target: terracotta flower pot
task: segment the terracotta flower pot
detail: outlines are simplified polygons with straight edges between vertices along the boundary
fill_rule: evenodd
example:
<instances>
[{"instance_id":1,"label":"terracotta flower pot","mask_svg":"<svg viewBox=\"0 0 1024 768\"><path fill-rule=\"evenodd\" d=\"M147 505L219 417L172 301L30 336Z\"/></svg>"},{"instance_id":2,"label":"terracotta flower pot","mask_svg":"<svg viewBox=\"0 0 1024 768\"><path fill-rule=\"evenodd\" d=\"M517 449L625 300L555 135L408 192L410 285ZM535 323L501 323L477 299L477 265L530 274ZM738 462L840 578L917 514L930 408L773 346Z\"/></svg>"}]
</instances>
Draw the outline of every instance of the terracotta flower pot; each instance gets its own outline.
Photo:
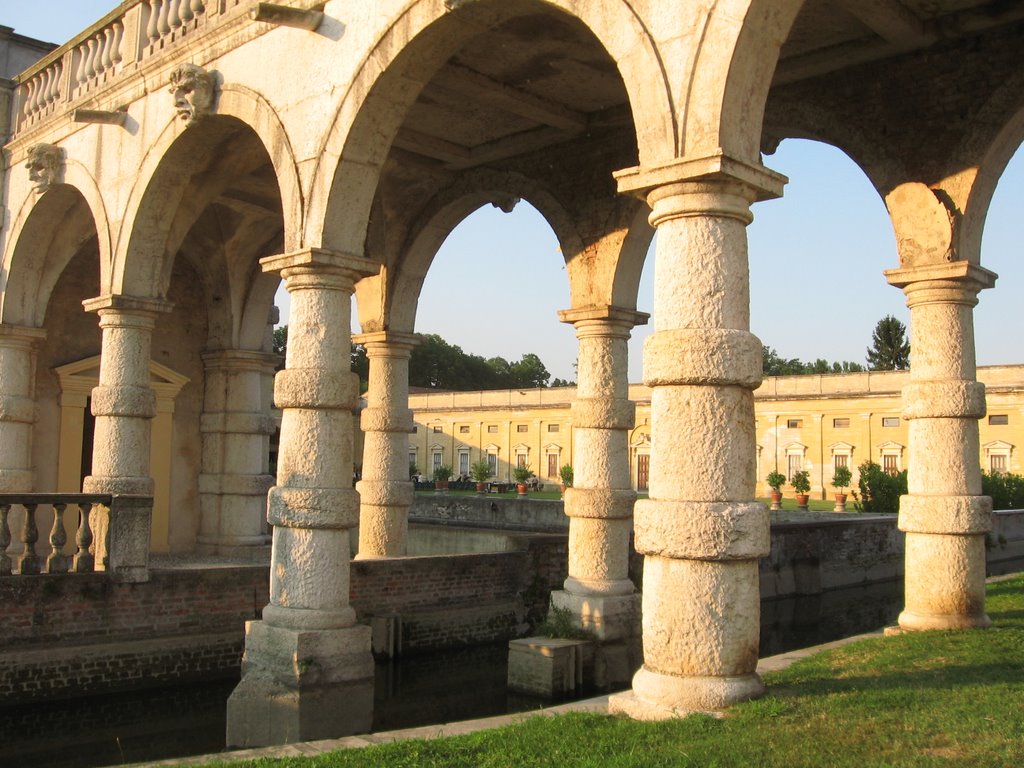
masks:
<instances>
[{"instance_id":1,"label":"terracotta flower pot","mask_svg":"<svg viewBox=\"0 0 1024 768\"><path fill-rule=\"evenodd\" d=\"M482 482L476 482L476 492L480 494L486 494L486 486L487 486L486 482L480 481Z\"/></svg>"},{"instance_id":2,"label":"terracotta flower pot","mask_svg":"<svg viewBox=\"0 0 1024 768\"><path fill-rule=\"evenodd\" d=\"M449 481L435 481L435 491L443 491L448 490L449 486Z\"/></svg>"},{"instance_id":3,"label":"terracotta flower pot","mask_svg":"<svg viewBox=\"0 0 1024 768\"><path fill-rule=\"evenodd\" d=\"M846 510L847 494L836 492L835 495L835 506L833 511L838 512L845 512Z\"/></svg>"},{"instance_id":4,"label":"terracotta flower pot","mask_svg":"<svg viewBox=\"0 0 1024 768\"><path fill-rule=\"evenodd\" d=\"M518 495L525 496L527 495L527 485L524 483L517 483L516 486Z\"/></svg>"},{"instance_id":5,"label":"terracotta flower pot","mask_svg":"<svg viewBox=\"0 0 1024 768\"><path fill-rule=\"evenodd\" d=\"M770 493L770 498L771 502L770 509L773 510L781 510L781 502L783 495L781 491L772 490Z\"/></svg>"},{"instance_id":6,"label":"terracotta flower pot","mask_svg":"<svg viewBox=\"0 0 1024 768\"><path fill-rule=\"evenodd\" d=\"M806 510L808 506L809 498L809 494L803 494L797 493L795 497L797 503L797 507L800 509Z\"/></svg>"}]
</instances>

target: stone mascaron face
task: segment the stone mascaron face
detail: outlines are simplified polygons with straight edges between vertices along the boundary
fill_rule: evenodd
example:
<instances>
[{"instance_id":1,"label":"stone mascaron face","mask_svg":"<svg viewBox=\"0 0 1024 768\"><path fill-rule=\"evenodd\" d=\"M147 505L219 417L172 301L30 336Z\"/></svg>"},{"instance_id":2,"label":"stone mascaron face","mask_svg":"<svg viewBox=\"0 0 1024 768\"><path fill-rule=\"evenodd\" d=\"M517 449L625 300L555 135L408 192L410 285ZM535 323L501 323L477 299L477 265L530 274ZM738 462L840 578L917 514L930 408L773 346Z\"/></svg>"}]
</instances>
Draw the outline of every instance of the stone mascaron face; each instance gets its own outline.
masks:
<instances>
[{"instance_id":1,"label":"stone mascaron face","mask_svg":"<svg viewBox=\"0 0 1024 768\"><path fill-rule=\"evenodd\" d=\"M52 184L57 182L62 160L62 153L58 147L48 144L38 144L31 147L28 151L28 158L25 165L29 172L29 179L32 183L34 191L41 194L47 190Z\"/></svg>"},{"instance_id":2,"label":"stone mascaron face","mask_svg":"<svg viewBox=\"0 0 1024 768\"><path fill-rule=\"evenodd\" d=\"M174 68L170 74L170 85L169 92L173 95L175 108L180 119L191 125L212 110L214 84L212 75L202 68L192 64L183 64Z\"/></svg>"}]
</instances>

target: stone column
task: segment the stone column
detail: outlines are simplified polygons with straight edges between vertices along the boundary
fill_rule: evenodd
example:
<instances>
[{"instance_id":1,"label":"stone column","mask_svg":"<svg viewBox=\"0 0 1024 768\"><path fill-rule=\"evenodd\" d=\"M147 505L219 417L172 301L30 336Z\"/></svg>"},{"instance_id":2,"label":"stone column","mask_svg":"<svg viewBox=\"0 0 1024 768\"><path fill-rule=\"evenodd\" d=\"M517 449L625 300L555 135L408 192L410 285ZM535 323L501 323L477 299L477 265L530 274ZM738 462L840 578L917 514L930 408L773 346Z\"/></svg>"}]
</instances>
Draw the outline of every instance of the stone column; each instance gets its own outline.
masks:
<instances>
[{"instance_id":1,"label":"stone column","mask_svg":"<svg viewBox=\"0 0 1024 768\"><path fill-rule=\"evenodd\" d=\"M908 420L908 495L901 497L898 528L906 533L905 562L905 608L898 619L901 630L953 629L990 626L985 610L986 535L992 528L992 499L981 495L978 421L986 412L984 384L976 381L973 316L979 290L994 286L996 274L965 261L937 265L886 271L888 281L905 292L911 313L911 359L910 382L902 391L903 418Z\"/></svg>"},{"instance_id":2,"label":"stone column","mask_svg":"<svg viewBox=\"0 0 1024 768\"><path fill-rule=\"evenodd\" d=\"M349 603L349 532L358 522L359 498L352 486L353 410L358 398L358 379L350 370L351 299L357 279L377 272L378 266L367 260L314 248L261 260L264 271L281 273L292 305L285 369L276 375L275 400L282 413L277 482L268 495L268 518L273 527L270 603L264 608L261 621L247 622L241 682L228 701L227 744L234 746L251 746L336 737L366 730L371 726L374 668L370 648L370 628L356 624L355 612Z\"/></svg>"},{"instance_id":3,"label":"stone column","mask_svg":"<svg viewBox=\"0 0 1024 768\"><path fill-rule=\"evenodd\" d=\"M151 339L157 316L170 310L170 303L157 299L110 295L84 301L85 310L99 313L102 338L99 383L91 394L91 409L95 419L92 473L84 479L83 492L154 496L154 482L150 475L151 421L156 414L156 398L150 382Z\"/></svg>"},{"instance_id":4,"label":"stone column","mask_svg":"<svg viewBox=\"0 0 1024 768\"><path fill-rule=\"evenodd\" d=\"M0 493L29 492L34 489L32 454L33 425L35 421L35 373L37 349L46 335L44 329L0 324Z\"/></svg>"},{"instance_id":5,"label":"stone column","mask_svg":"<svg viewBox=\"0 0 1024 768\"><path fill-rule=\"evenodd\" d=\"M769 517L765 506L754 501L756 459L753 390L761 384L761 342L749 332L749 284L745 227L751 220L750 204L757 198L780 193L783 179L760 166L749 166L720 156L686 161L650 171L625 172L620 178L620 190L644 192L652 210L650 221L657 229L654 311L658 330L645 342L644 381L651 389L652 424L649 499L636 502L635 546L645 557L642 601L644 664L634 677L632 691L613 697L610 708L644 720L674 717L693 711L713 711L763 693L757 671L760 605L758 559L769 552Z\"/></svg>"},{"instance_id":6,"label":"stone column","mask_svg":"<svg viewBox=\"0 0 1024 768\"><path fill-rule=\"evenodd\" d=\"M601 687L617 686L627 682L635 669L630 640L639 636L639 597L627 572L636 493L631 488L628 440L628 431L634 426L635 406L628 398L627 345L632 327L646 322L649 315L615 306L599 306L559 312L560 319L575 326L579 342L577 396L571 407L574 441L574 483L564 496L565 513L570 517L568 575L563 590L552 593L552 606L569 610L578 625L594 634L602 645L601 663L595 673Z\"/></svg>"},{"instance_id":7,"label":"stone column","mask_svg":"<svg viewBox=\"0 0 1024 768\"><path fill-rule=\"evenodd\" d=\"M201 418L202 446L202 472L199 477L201 519L197 551L208 554L263 556L270 539L263 529L266 515L266 495L274 480L268 473L268 443L273 427L269 400L264 399L264 379L273 369L273 356L265 353L240 350L224 350L203 355L205 370L204 412Z\"/></svg>"},{"instance_id":8,"label":"stone column","mask_svg":"<svg viewBox=\"0 0 1024 768\"><path fill-rule=\"evenodd\" d=\"M408 379L410 354L417 341L416 335L391 332L377 332L357 335L354 341L365 346L369 365L367 406L361 413L361 426L364 434L362 479L355 485L361 497L358 558L405 556L407 550L409 510L413 500L414 486L409 479L408 436L413 431L413 417L408 405Z\"/></svg>"}]
</instances>

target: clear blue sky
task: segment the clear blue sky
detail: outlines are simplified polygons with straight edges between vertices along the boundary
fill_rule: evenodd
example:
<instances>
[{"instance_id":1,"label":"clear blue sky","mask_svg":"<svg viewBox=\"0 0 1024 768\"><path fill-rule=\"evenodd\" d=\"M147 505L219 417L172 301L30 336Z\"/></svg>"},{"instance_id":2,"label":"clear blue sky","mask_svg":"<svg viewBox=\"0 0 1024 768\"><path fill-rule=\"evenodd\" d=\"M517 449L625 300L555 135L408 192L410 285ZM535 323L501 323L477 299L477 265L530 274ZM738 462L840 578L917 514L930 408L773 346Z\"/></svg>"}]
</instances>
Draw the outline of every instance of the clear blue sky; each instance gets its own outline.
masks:
<instances>
[{"instance_id":1,"label":"clear blue sky","mask_svg":"<svg viewBox=\"0 0 1024 768\"><path fill-rule=\"evenodd\" d=\"M863 360L874 324L887 313L908 321L902 293L886 284L881 271L897 266L894 236L882 201L856 166L838 150L814 142L787 140L765 163L791 178L784 199L755 205L755 222L749 227L752 331L786 357ZM437 333L471 353L516 359L528 351L538 354L555 377L572 378L577 346L572 329L557 322L556 311L569 306L565 269L552 232L540 216L525 202L509 215L487 206L466 219L444 243L428 276L419 306L417 331ZM981 263L1000 275L996 289L982 293L975 315L978 363L984 365L1024 362L1024 335L1021 331L1024 266L1019 225L1024 208L1024 150L1018 150L999 184L987 219ZM111 0L0 0L0 24L13 27L20 34L60 43L120 4ZM630 380L640 381L640 343L651 327L636 332L630 347ZM638 309L651 312L653 268L649 258L638 299ZM487 274L486 287L481 288L480 273Z\"/></svg>"}]
</instances>

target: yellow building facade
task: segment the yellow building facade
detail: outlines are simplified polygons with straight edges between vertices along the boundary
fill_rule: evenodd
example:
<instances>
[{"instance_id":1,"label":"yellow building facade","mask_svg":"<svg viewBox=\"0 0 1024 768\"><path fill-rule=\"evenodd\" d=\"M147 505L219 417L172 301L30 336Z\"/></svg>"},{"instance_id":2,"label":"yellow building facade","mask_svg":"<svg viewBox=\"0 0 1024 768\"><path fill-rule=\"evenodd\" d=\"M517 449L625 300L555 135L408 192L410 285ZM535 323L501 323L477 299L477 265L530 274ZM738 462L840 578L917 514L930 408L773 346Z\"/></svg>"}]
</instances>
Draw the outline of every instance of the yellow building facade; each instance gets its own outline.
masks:
<instances>
[{"instance_id":1,"label":"yellow building facade","mask_svg":"<svg viewBox=\"0 0 1024 768\"><path fill-rule=\"evenodd\" d=\"M867 372L850 374L767 377L755 394L758 496L768 496L765 475L776 469L788 478L801 469L810 473L813 494L823 498L832 493L831 480L836 467L844 464L852 470L854 488L858 478L857 466L870 459L892 473L908 469L908 423L901 418L901 389L910 381L907 372ZM415 426L409 442L409 462L428 478L439 465L451 465L455 477L467 475L472 464L484 458L492 464L494 480L507 483L515 466L528 465L543 484L559 484L559 467L573 463L573 426L570 408L576 388L565 388L468 392L423 392L409 395ZM987 414L980 422L979 460L983 470L1024 473L1019 447L1024 443L1024 365L979 367L978 379L986 385ZM642 493L647 488L650 447L650 389L632 384L629 397L636 403L636 423L629 436L630 466L633 487Z\"/></svg>"}]
</instances>

